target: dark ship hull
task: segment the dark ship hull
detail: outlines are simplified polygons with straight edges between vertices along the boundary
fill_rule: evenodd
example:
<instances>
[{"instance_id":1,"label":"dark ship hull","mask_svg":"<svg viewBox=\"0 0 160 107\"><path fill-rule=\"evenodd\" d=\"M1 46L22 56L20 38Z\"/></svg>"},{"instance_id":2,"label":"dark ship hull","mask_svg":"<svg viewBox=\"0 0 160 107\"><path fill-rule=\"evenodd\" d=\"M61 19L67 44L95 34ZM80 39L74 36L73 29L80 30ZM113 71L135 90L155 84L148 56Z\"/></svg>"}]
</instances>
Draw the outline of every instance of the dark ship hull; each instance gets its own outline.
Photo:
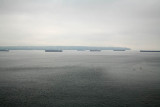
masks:
<instances>
[{"instance_id":1,"label":"dark ship hull","mask_svg":"<svg viewBox=\"0 0 160 107\"><path fill-rule=\"evenodd\" d=\"M64 52L61 50L45 50L45 52Z\"/></svg>"},{"instance_id":2,"label":"dark ship hull","mask_svg":"<svg viewBox=\"0 0 160 107\"><path fill-rule=\"evenodd\" d=\"M90 50L90 52L100 52L102 50Z\"/></svg>"},{"instance_id":3,"label":"dark ship hull","mask_svg":"<svg viewBox=\"0 0 160 107\"><path fill-rule=\"evenodd\" d=\"M112 50L115 51L127 51L125 50Z\"/></svg>"},{"instance_id":4,"label":"dark ship hull","mask_svg":"<svg viewBox=\"0 0 160 107\"><path fill-rule=\"evenodd\" d=\"M160 52L160 51L148 50L140 50L140 52Z\"/></svg>"},{"instance_id":5,"label":"dark ship hull","mask_svg":"<svg viewBox=\"0 0 160 107\"><path fill-rule=\"evenodd\" d=\"M0 52L9 52L9 50L7 49L0 49Z\"/></svg>"}]
</instances>

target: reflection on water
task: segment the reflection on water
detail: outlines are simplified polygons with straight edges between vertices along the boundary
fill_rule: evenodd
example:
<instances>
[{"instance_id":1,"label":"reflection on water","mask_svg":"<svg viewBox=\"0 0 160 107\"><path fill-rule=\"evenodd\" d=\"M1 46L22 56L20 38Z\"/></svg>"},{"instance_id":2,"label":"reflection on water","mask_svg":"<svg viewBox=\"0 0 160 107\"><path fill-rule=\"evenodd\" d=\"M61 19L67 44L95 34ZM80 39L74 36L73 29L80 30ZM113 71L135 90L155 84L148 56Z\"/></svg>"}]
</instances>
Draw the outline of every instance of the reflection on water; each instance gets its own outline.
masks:
<instances>
[{"instance_id":1,"label":"reflection on water","mask_svg":"<svg viewBox=\"0 0 160 107\"><path fill-rule=\"evenodd\" d=\"M141 53L132 51L122 52L103 51L97 53L93 53L85 51L81 52L73 51L65 51L62 53L46 53L42 51L11 51L7 53L0 53L0 104L4 107L12 106L21 107L49 107L53 106L58 107L104 107L108 106L117 107L121 106L123 107L128 106L133 107L160 106L159 99L160 101L160 77L160 53Z\"/></svg>"}]
</instances>

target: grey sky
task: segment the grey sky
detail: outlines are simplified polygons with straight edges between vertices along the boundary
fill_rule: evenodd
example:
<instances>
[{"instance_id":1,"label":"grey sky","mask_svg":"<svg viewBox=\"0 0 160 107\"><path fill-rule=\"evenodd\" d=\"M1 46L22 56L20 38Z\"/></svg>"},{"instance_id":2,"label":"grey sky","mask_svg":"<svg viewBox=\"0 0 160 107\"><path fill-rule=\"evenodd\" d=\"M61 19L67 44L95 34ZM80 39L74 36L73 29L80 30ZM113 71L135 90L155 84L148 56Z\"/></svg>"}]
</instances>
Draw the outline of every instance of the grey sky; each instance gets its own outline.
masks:
<instances>
[{"instance_id":1,"label":"grey sky","mask_svg":"<svg viewBox=\"0 0 160 107\"><path fill-rule=\"evenodd\" d=\"M22 46L27 45L32 46L45 45L58 45L63 46L67 45L71 46L75 46L79 45L84 46L115 46L128 47L134 49L160 49L160 0L0 0L0 46L11 45L15 45Z\"/></svg>"}]
</instances>

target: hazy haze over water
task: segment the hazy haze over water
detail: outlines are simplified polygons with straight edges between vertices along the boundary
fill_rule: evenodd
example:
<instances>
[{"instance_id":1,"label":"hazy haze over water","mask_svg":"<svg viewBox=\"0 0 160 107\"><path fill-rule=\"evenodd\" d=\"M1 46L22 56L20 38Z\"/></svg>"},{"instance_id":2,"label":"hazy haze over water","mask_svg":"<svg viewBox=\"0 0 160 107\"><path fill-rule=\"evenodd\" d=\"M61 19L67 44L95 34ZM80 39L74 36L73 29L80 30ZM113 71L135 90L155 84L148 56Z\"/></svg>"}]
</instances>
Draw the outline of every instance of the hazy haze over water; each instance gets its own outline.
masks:
<instances>
[{"instance_id":1,"label":"hazy haze over water","mask_svg":"<svg viewBox=\"0 0 160 107\"><path fill-rule=\"evenodd\" d=\"M160 50L160 0L0 0L0 107L160 107L160 53L147 52L131 51L134 50ZM43 50L63 50L63 52L51 53L46 52ZM84 50L98 51L103 50L100 52L82 51Z\"/></svg>"}]
</instances>

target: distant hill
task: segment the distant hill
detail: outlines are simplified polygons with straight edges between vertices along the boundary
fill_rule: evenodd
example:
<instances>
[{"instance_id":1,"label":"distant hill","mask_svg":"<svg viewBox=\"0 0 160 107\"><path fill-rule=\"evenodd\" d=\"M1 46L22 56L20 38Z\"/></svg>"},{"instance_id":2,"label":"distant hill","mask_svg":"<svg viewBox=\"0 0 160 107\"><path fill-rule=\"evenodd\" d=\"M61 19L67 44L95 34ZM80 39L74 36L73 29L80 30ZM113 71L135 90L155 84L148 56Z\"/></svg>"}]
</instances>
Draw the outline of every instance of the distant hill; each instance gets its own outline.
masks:
<instances>
[{"instance_id":1,"label":"distant hill","mask_svg":"<svg viewBox=\"0 0 160 107\"><path fill-rule=\"evenodd\" d=\"M100 50L130 50L130 48L120 47L99 47L85 46L0 46L0 51L2 49L17 50L45 50L50 49L51 51L51 49L55 50L53 49L58 50L94 50L92 49L97 50L97 49Z\"/></svg>"}]
</instances>

